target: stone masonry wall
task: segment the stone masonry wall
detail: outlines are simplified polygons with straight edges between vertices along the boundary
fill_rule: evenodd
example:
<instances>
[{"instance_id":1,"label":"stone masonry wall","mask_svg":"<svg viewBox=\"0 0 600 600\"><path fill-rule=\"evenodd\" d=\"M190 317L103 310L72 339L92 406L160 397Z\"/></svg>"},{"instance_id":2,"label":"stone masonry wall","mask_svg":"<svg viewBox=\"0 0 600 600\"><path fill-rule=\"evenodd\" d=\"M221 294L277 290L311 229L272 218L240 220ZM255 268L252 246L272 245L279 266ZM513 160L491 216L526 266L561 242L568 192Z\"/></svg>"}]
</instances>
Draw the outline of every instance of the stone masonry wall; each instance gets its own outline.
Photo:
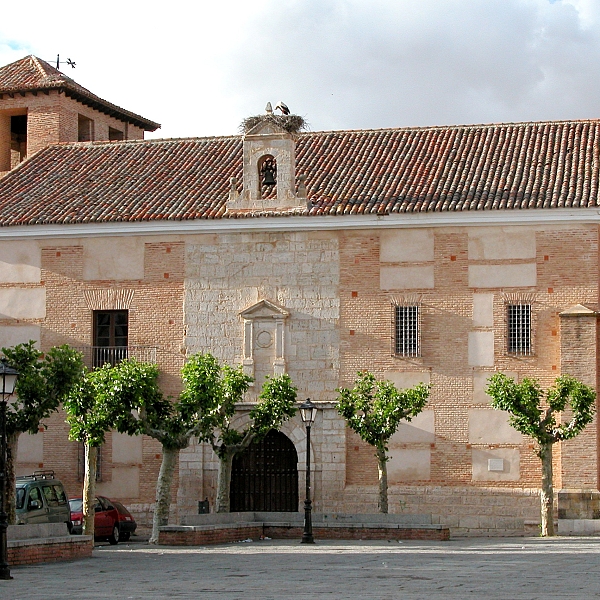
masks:
<instances>
[{"instance_id":1,"label":"stone masonry wall","mask_svg":"<svg viewBox=\"0 0 600 600\"><path fill-rule=\"evenodd\" d=\"M284 324L284 351L285 369L297 387L299 401L308 397L319 402L333 400L338 383L339 355L338 244L335 234L326 233L276 233L202 236L188 242L187 249L185 312L187 353L210 352L222 361L231 364L241 364L244 350L244 327L239 313L262 300L268 300L280 306L290 313ZM316 458L314 481L318 503L339 507L344 483L344 447L343 424L332 409L321 412L312 440ZM217 466L216 457L208 447L202 445L189 447L181 456L181 485L179 506L195 510L197 500L208 497L212 505L214 500ZM295 443L298 453L301 491L303 484L305 457L305 432L297 417L281 429ZM255 374L274 373L271 355L256 354ZM246 399L252 401L260 390L258 384ZM261 333L258 327L253 334Z\"/></svg>"}]
</instances>

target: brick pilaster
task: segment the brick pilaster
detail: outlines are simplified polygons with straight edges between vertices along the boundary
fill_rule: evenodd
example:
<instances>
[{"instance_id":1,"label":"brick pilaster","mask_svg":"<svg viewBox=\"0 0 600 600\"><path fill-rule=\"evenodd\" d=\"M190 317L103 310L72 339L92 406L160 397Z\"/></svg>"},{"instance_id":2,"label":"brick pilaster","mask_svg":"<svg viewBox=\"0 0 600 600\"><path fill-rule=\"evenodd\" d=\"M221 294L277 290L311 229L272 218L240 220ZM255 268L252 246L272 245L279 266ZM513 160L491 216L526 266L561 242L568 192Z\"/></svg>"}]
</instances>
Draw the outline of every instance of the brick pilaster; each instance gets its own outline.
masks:
<instances>
[{"instance_id":1,"label":"brick pilaster","mask_svg":"<svg viewBox=\"0 0 600 600\"><path fill-rule=\"evenodd\" d=\"M561 367L561 373L571 375L584 383L597 389L598 379L598 319L599 313L583 305L579 305L560 313ZM599 476L598 471L598 430L597 419L573 440L562 443L561 454L561 465L562 487L566 489L597 489ZM565 418L570 418L570 414L565 414Z\"/></svg>"}]
</instances>

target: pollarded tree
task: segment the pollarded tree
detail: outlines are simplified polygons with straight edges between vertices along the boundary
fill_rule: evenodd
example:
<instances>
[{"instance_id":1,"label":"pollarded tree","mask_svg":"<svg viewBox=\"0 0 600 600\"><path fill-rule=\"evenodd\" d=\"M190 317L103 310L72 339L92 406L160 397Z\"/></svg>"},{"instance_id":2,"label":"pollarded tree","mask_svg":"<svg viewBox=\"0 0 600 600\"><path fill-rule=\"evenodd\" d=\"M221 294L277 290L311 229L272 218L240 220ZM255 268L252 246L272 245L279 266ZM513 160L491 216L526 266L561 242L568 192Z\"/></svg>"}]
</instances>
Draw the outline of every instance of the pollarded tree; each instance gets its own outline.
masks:
<instances>
[{"instance_id":1,"label":"pollarded tree","mask_svg":"<svg viewBox=\"0 0 600 600\"><path fill-rule=\"evenodd\" d=\"M272 429L278 429L284 421L295 414L296 390L287 374L267 379L264 384L257 403L249 413L250 422L240 431L231 426L231 422L236 410L236 404L241 401L253 379L242 373L241 367L220 366L214 357L209 354L203 355L199 354L191 357L182 370L185 388L181 398L198 407L200 418L199 438L210 444L219 460L219 466L215 512L230 512L230 491L232 463L235 455L245 450L254 441L260 440Z\"/></svg>"},{"instance_id":2,"label":"pollarded tree","mask_svg":"<svg viewBox=\"0 0 600 600\"><path fill-rule=\"evenodd\" d=\"M262 440L272 429L277 430L288 419L294 416L296 412L296 389L288 375L281 375L276 377L266 379L258 398L258 402L249 413L250 422L240 431L231 427L229 410L234 408L233 404L223 405L217 409L220 424L217 429L213 429L205 438L211 445L219 460L219 464L216 506L216 512L230 512L230 493L232 466L234 457L248 448L253 442Z\"/></svg>"},{"instance_id":3,"label":"pollarded tree","mask_svg":"<svg viewBox=\"0 0 600 600\"><path fill-rule=\"evenodd\" d=\"M150 402L146 402L140 410L140 416L143 432L161 443L162 447L162 460L156 487L156 499L151 536L149 542L153 544L158 543L159 531L160 527L168 524L171 499L171 489L175 468L180 451L188 447L192 438L199 435L203 402L202 396L192 396L184 391L179 401L173 402L161 396ZM209 392L211 386L207 385L205 391Z\"/></svg>"},{"instance_id":4,"label":"pollarded tree","mask_svg":"<svg viewBox=\"0 0 600 600\"><path fill-rule=\"evenodd\" d=\"M541 536L554 536L552 451L554 443L574 438L594 419L596 393L593 389L567 374L557 378L554 386L544 393L537 381L525 378L519 383L502 374L495 374L488 381L487 392L492 398L492 407L506 411L510 414L509 422L517 431L534 439L538 445L536 451L542 465L541 514ZM569 408L572 413L568 420L559 422L561 413Z\"/></svg>"},{"instance_id":5,"label":"pollarded tree","mask_svg":"<svg viewBox=\"0 0 600 600\"><path fill-rule=\"evenodd\" d=\"M337 407L339 414L345 418L350 428L354 431L366 442L375 448L379 474L379 491L378 508L381 513L388 513L387 455L389 440L396 431L402 420L410 421L423 410L428 400L430 387L422 383L412 388L399 390L392 382L385 380L377 380L371 372L359 372L353 389L342 388L338 390L338 403Z\"/></svg>"},{"instance_id":6,"label":"pollarded tree","mask_svg":"<svg viewBox=\"0 0 600 600\"><path fill-rule=\"evenodd\" d=\"M94 535L94 506L98 448L104 443L106 433L111 430L132 435L139 434L141 427L140 420L131 412L161 396L161 392L157 385L158 369L156 365L138 362L130 358L115 365L105 364L102 368L92 371L85 370L81 381L72 391L64 403L68 423L70 427L69 440L83 443L85 447L85 466L83 492L84 535ZM118 531L114 531L112 541L118 541Z\"/></svg>"},{"instance_id":7,"label":"pollarded tree","mask_svg":"<svg viewBox=\"0 0 600 600\"><path fill-rule=\"evenodd\" d=\"M168 524L171 498L171 487L178 455L181 450L187 448L193 435L197 433L197 420L194 415L183 415L181 403L174 403L160 395L152 402L146 402L140 409L141 426L144 433L160 442L162 447L162 459L156 487L156 502L153 517L152 531L149 543L158 544L159 527Z\"/></svg>"},{"instance_id":8,"label":"pollarded tree","mask_svg":"<svg viewBox=\"0 0 600 600\"><path fill-rule=\"evenodd\" d=\"M190 407L195 407L199 419L198 424L198 435L200 440L209 442L215 450L216 440L232 440L234 435L230 433L229 422L235 411L235 405L241 402L253 379L244 374L241 367L233 368L226 365L221 366L215 357L208 353L204 354L199 353L191 356L182 369L184 388L180 400ZM220 460L218 475L218 487L216 505L216 512L228 512L229 500L227 495L226 510L223 510L221 487L224 473L221 456L215 451ZM229 465L229 481L231 474L231 470Z\"/></svg>"},{"instance_id":9,"label":"pollarded tree","mask_svg":"<svg viewBox=\"0 0 600 600\"><path fill-rule=\"evenodd\" d=\"M61 403L80 380L83 372L82 354L66 345L52 348L44 355L34 347L35 342L31 341L11 348L2 348L2 352L8 363L20 372L16 388L16 399L9 403L7 414L7 476L6 480L9 523L15 523L16 517L15 506L15 463L19 436L23 433L37 434L40 428L44 426L43 420L58 409Z\"/></svg>"}]
</instances>

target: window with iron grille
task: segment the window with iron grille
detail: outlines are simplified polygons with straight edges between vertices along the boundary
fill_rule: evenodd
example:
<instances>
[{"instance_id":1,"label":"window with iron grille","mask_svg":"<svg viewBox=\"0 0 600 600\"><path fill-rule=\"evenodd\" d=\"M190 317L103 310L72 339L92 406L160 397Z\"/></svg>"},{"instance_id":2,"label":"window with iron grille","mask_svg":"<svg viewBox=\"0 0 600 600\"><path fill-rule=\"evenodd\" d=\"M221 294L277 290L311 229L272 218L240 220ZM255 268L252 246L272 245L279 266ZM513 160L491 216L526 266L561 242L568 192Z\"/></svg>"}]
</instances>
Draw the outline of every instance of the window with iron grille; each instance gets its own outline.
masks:
<instances>
[{"instance_id":1,"label":"window with iron grille","mask_svg":"<svg viewBox=\"0 0 600 600\"><path fill-rule=\"evenodd\" d=\"M531 315L532 313L530 304L512 304L507 306L507 347L508 353L522 355L532 355L532 322Z\"/></svg>"},{"instance_id":2,"label":"window with iron grille","mask_svg":"<svg viewBox=\"0 0 600 600\"><path fill-rule=\"evenodd\" d=\"M93 367L100 367L107 362L114 365L122 360L128 358L128 310L111 310L109 311L94 311L94 345Z\"/></svg>"},{"instance_id":3,"label":"window with iron grille","mask_svg":"<svg viewBox=\"0 0 600 600\"><path fill-rule=\"evenodd\" d=\"M416 305L412 306L395 306L395 355L414 357L420 356L420 326L419 319L420 313L419 306Z\"/></svg>"}]
</instances>

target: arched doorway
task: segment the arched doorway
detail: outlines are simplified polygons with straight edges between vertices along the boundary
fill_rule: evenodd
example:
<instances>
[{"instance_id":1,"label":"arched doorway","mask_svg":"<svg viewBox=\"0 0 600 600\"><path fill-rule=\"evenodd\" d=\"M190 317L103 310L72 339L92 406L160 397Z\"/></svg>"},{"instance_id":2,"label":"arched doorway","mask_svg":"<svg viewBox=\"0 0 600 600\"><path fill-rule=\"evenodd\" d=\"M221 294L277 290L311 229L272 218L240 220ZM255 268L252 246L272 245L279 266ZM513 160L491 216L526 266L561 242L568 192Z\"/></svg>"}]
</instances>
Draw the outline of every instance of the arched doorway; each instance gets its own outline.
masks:
<instances>
[{"instance_id":1,"label":"arched doorway","mask_svg":"<svg viewBox=\"0 0 600 600\"><path fill-rule=\"evenodd\" d=\"M298 489L297 452L292 442L281 432L271 430L263 440L254 443L244 452L236 456L233 461L230 494L230 511L235 512L298 512Z\"/></svg>"}]
</instances>

